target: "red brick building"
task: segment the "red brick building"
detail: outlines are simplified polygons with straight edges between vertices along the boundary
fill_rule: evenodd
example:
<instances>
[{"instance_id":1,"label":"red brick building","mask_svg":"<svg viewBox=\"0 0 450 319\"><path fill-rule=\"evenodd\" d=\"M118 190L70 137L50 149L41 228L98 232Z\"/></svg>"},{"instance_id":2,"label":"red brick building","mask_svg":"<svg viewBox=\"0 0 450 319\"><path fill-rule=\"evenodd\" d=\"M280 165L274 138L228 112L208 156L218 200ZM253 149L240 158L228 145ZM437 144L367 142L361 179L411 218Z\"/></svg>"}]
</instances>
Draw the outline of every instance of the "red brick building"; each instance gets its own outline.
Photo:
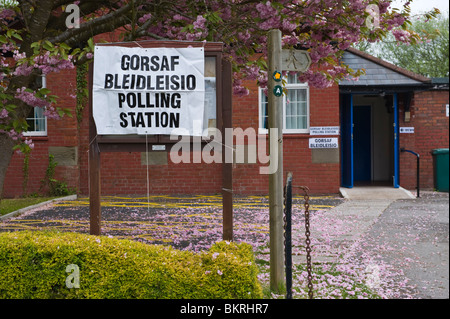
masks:
<instances>
[{"instance_id":1,"label":"red brick building","mask_svg":"<svg viewBox=\"0 0 450 319\"><path fill-rule=\"evenodd\" d=\"M344 56L343 62L353 67L365 68L366 72L357 82L340 82L341 106L341 146L342 150L341 165L341 181L343 186L352 187L354 183L387 183L396 187L401 186L407 189L416 189L416 157L409 152L401 152L401 148L420 154L420 189L434 189L434 175L432 149L449 148L449 125L448 106L449 102L448 79L430 79L401 68L351 48Z\"/></svg>"},{"instance_id":2,"label":"red brick building","mask_svg":"<svg viewBox=\"0 0 450 319\"><path fill-rule=\"evenodd\" d=\"M382 183L413 190L416 186L415 156L400 152L400 148L410 149L421 155L421 189L429 189L434 187L432 149L449 147L449 127L448 106L449 102L448 79L436 83L432 80L399 68L361 52L352 49L346 52L343 62L350 64L353 69L366 68L366 75L356 82L343 82L326 89L317 89L296 81L294 77L290 77L287 85L288 93L284 103L284 172L292 171L296 185L307 185L314 194L338 193L341 186L350 187L359 183L378 184ZM74 109L74 117L57 120L47 119L36 112L30 115L31 133L35 146L30 156L27 193L38 192L47 167L49 154L53 154L58 163L55 178L66 183L80 194L89 194L88 181L89 111L87 107L82 111L82 120L79 124L75 115L76 101L72 96L76 85L76 70L48 75L43 84L59 97L59 106ZM150 152L148 169L149 177L149 189L152 194L167 194L220 193L222 186L222 163L172 163L168 151ZM147 159L144 153L104 153L101 157L101 190L103 195L132 194L145 194L147 190ZM250 95L243 97L233 97L232 119L234 128L253 128L258 134L258 139L267 139L265 126L266 112L265 94L253 82L249 82ZM268 175L261 175L258 169L266 164L257 163L233 163L233 193L238 194L268 194ZM23 196L23 155L15 154L8 168L3 197ZM315 148L311 146L315 138L337 139L337 144L331 148ZM330 135L318 131L331 127Z\"/></svg>"}]
</instances>

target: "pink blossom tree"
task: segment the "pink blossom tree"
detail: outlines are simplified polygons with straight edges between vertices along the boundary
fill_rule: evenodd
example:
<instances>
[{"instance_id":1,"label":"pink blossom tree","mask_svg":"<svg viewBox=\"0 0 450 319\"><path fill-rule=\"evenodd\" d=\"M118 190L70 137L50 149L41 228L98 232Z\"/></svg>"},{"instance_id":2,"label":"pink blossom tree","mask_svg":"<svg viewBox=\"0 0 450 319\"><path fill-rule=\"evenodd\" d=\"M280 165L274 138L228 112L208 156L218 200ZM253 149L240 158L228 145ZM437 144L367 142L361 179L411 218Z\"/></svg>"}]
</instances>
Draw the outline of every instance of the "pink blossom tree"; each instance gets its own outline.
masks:
<instances>
[{"instance_id":1,"label":"pink blossom tree","mask_svg":"<svg viewBox=\"0 0 450 319\"><path fill-rule=\"evenodd\" d=\"M47 116L57 118L67 114L67 110L58 108L57 99L48 89L33 87L36 77L86 63L92 56L93 36L122 28L124 41L147 39L163 39L225 42L225 54L232 62L235 74L233 83L235 94L248 94L247 89L242 85L244 80L257 80L263 87L267 80L266 44L268 30L276 28L283 32L284 47L300 47L309 51L314 67L300 76L301 80L317 87L326 87L345 77L358 77L360 70L352 70L340 63L339 58L345 50L360 40L378 41L391 31L401 35L401 42L414 42L418 40L417 34L408 30L409 20L409 1L402 11L389 10L391 0L283 0L262 2L254 0L181 0L173 1L133 0L80 1L58 0L0 0L0 195L2 192L5 174L14 150L28 151L33 144L21 135L27 130L26 117L33 107L45 108ZM80 16L79 24L67 24L69 14L64 11L74 5ZM437 14L430 11L429 16Z\"/></svg>"}]
</instances>

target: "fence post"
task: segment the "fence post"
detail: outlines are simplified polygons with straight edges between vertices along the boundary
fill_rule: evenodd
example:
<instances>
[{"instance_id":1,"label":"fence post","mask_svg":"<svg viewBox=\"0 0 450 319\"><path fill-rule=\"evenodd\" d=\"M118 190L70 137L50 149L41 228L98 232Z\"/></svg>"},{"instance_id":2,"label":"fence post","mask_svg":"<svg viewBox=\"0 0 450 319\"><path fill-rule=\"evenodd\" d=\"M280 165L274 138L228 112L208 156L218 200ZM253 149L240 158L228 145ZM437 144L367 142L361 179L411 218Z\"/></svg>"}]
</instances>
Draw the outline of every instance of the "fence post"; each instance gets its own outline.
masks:
<instances>
[{"instance_id":1,"label":"fence post","mask_svg":"<svg viewBox=\"0 0 450 319\"><path fill-rule=\"evenodd\" d=\"M286 283L286 299L292 299L292 173L288 172L286 181L285 194L285 261Z\"/></svg>"}]
</instances>

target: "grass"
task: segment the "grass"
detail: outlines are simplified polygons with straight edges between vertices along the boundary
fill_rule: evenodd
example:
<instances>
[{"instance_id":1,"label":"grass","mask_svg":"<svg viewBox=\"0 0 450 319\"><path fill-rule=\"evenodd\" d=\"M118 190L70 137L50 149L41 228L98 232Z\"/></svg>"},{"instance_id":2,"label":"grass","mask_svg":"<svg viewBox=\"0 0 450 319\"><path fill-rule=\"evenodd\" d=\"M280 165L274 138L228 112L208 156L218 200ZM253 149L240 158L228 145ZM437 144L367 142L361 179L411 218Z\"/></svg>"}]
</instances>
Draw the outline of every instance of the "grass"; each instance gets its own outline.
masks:
<instances>
[{"instance_id":1,"label":"grass","mask_svg":"<svg viewBox=\"0 0 450 319\"><path fill-rule=\"evenodd\" d=\"M13 212L20 209L41 203L52 199L57 198L58 197L26 197L26 198L4 199L0 200L0 216Z\"/></svg>"}]
</instances>

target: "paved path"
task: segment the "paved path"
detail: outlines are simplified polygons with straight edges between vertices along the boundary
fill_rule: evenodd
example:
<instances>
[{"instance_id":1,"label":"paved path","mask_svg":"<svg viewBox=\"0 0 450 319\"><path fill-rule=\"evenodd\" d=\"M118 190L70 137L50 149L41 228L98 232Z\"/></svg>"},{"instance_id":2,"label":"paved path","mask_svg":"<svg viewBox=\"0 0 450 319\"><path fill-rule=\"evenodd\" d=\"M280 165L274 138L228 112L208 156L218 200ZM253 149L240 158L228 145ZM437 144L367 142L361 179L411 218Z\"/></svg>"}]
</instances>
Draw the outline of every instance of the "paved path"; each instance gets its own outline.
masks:
<instances>
[{"instance_id":1,"label":"paved path","mask_svg":"<svg viewBox=\"0 0 450 319\"><path fill-rule=\"evenodd\" d=\"M421 192L421 198L417 199L409 192L401 189L385 188L356 188L351 190L344 190L345 202L329 210L326 214L333 217L335 224L328 227L328 231L312 231L311 235L315 240L316 247L313 247L313 262L344 264L347 259L349 264L361 263L362 267L374 272L375 284L388 298L449 298L449 193ZM305 257L296 255L293 263L305 263ZM313 223L320 224L322 220L316 219ZM334 233L332 229L340 229ZM298 237L303 235L297 232Z\"/></svg>"},{"instance_id":2,"label":"paved path","mask_svg":"<svg viewBox=\"0 0 450 319\"><path fill-rule=\"evenodd\" d=\"M341 195L346 199L343 203L328 210L326 215L321 218L330 218L335 225L322 225L323 222L319 216L312 223L312 227L318 225L316 233L312 229L312 236L315 241L316 246L313 250L315 259L313 260L320 263L327 262L336 262L356 242L371 227L386 208L396 200L401 199L410 199L415 198L410 192L400 188L364 186L365 187L355 187L351 189L341 188ZM294 262L305 262L305 256L294 256ZM300 229L293 236L303 236Z\"/></svg>"},{"instance_id":3,"label":"paved path","mask_svg":"<svg viewBox=\"0 0 450 319\"><path fill-rule=\"evenodd\" d=\"M381 261L404 273L404 277L408 279L408 285L412 288L406 289L398 297L403 298L411 297L425 299L449 299L449 200L448 192L446 197L427 197L411 200L398 200L392 203L381 215L369 230L365 232L361 241L366 250L378 251ZM390 248L382 250L376 247Z\"/></svg>"}]
</instances>

